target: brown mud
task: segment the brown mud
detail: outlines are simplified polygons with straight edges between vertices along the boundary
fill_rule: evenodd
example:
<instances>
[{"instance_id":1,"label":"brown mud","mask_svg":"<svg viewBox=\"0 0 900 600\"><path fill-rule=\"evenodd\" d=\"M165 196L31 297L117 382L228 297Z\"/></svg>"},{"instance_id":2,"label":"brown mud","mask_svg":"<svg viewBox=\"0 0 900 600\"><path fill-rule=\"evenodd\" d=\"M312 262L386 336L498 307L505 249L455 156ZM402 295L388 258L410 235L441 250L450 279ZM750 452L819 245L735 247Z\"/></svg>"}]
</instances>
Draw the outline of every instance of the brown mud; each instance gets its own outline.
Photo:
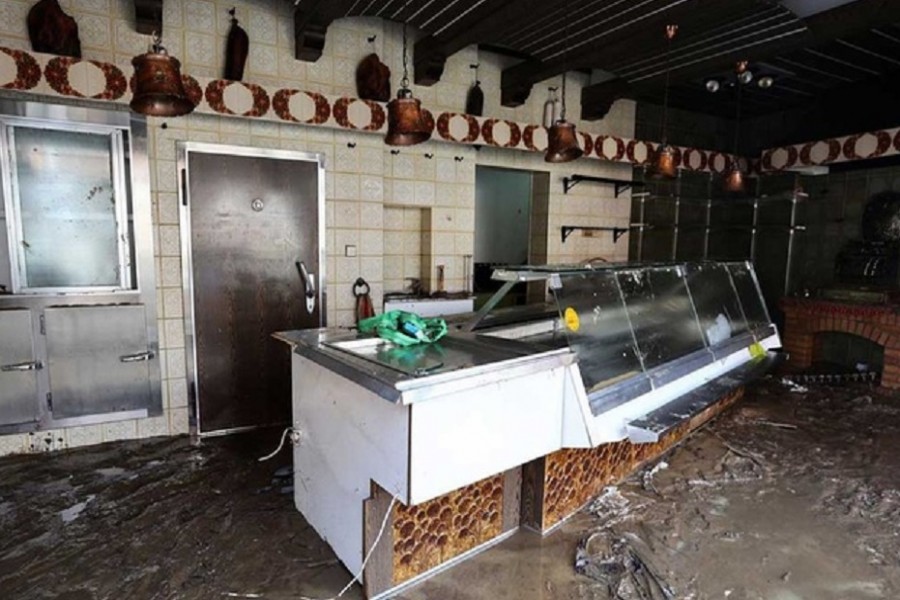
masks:
<instances>
[{"instance_id":1,"label":"brown mud","mask_svg":"<svg viewBox=\"0 0 900 600\"><path fill-rule=\"evenodd\" d=\"M841 387L812 386L808 393L794 392L774 379L749 389L745 400L642 472L603 493L597 501L546 537L525 530L499 545L400 594L404 599L598 599L859 600L900 598L900 400L860 385ZM0 598L48 600L260 598L272 600L332 597L351 577L293 506L288 478L272 476L291 462L287 450L267 463L256 462L278 439L272 431L261 436L216 440L195 448L185 439L117 443L56 454L0 458ZM358 586L343 597L362 598Z\"/></svg>"}]
</instances>

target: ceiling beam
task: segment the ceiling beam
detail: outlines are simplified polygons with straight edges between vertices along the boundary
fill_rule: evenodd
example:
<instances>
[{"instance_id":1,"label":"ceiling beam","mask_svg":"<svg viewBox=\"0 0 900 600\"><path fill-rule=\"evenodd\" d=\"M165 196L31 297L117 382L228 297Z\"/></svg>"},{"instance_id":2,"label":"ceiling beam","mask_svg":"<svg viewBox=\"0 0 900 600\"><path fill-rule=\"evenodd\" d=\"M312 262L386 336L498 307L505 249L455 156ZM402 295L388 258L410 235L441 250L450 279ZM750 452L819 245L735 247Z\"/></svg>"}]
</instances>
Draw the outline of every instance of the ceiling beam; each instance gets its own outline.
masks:
<instances>
[{"instance_id":1,"label":"ceiling beam","mask_svg":"<svg viewBox=\"0 0 900 600\"><path fill-rule=\"evenodd\" d=\"M148 35L156 34L162 37L163 17L162 19L163 5L163 0L134 0L135 18L136 31L141 34Z\"/></svg>"},{"instance_id":2,"label":"ceiling beam","mask_svg":"<svg viewBox=\"0 0 900 600\"><path fill-rule=\"evenodd\" d=\"M641 56L664 56L666 47L664 33L666 25L673 23L690 23L690 30L701 31L711 28L717 23L727 22L732 15L739 15L760 5L752 0L671 0L666 3L652 2L634 3L631 9L612 12L600 20L596 20L586 29L573 29L569 38L577 41L569 48L555 44L556 50L548 60L532 59L505 69L501 77L501 103L505 106L519 106L526 101L534 84L571 69L594 68L614 72L610 65Z\"/></svg>"},{"instance_id":3,"label":"ceiling beam","mask_svg":"<svg viewBox=\"0 0 900 600\"><path fill-rule=\"evenodd\" d=\"M790 29L772 29L769 41L764 37L750 35L739 47L719 53L711 53L703 60L694 62L673 60L670 81L675 84L728 68L740 60L758 61L767 60L811 46L820 46L837 38L860 33L880 24L900 19L900 3L893 0L859 0L816 14L802 21L806 31L788 35ZM620 78L582 88L582 120L594 120L603 118L616 99L660 96L665 82L665 67L652 70L640 70ZM680 47L685 40L679 40Z\"/></svg>"},{"instance_id":4,"label":"ceiling beam","mask_svg":"<svg viewBox=\"0 0 900 600\"><path fill-rule=\"evenodd\" d=\"M314 63L321 57L324 47L328 29L333 21L344 16L350 5L350 0L300 0L294 12L295 59Z\"/></svg>"},{"instance_id":5,"label":"ceiling beam","mask_svg":"<svg viewBox=\"0 0 900 600\"><path fill-rule=\"evenodd\" d=\"M435 33L422 38L413 46L414 80L417 85L430 86L438 82L442 75L447 59L455 53L470 45L498 39L503 32L515 27L535 10L546 3L546 0L467 0L469 6L452 22L440 25L436 28L431 24Z\"/></svg>"}]
</instances>

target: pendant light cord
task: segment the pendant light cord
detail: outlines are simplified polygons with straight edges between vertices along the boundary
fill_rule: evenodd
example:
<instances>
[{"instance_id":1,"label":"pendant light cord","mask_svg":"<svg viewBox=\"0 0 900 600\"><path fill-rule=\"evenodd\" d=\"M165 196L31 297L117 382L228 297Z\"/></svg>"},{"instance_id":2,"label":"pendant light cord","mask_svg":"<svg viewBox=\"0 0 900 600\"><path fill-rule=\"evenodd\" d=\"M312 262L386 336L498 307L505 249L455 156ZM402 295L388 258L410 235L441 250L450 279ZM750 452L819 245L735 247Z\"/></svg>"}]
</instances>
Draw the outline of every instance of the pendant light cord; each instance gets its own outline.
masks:
<instances>
[{"instance_id":1,"label":"pendant light cord","mask_svg":"<svg viewBox=\"0 0 900 600\"><path fill-rule=\"evenodd\" d=\"M564 50L563 61L564 70L562 77L561 108L559 121L566 121L566 99L567 77L567 73L569 65L569 29L570 21L569 10L570 2L567 0L565 6L565 23L564 32L566 45Z\"/></svg>"},{"instance_id":2,"label":"pendant light cord","mask_svg":"<svg viewBox=\"0 0 900 600\"><path fill-rule=\"evenodd\" d=\"M740 79L736 79L737 90L736 113L735 133L734 137L733 156L734 167L737 167L737 158L740 130L741 108L742 85Z\"/></svg>"},{"instance_id":3,"label":"pendant light cord","mask_svg":"<svg viewBox=\"0 0 900 600\"><path fill-rule=\"evenodd\" d=\"M409 87L407 49L408 51L407 38L407 22L405 17L403 21L402 38L402 51L403 77L401 81L401 86L405 89ZM403 10L408 9L411 0L407 0Z\"/></svg>"},{"instance_id":4,"label":"pendant light cord","mask_svg":"<svg viewBox=\"0 0 900 600\"><path fill-rule=\"evenodd\" d=\"M671 49L672 41L677 31L677 25L667 25L666 30L667 45L666 52L666 74L664 92L664 102L662 123L661 142L664 147L667 143L667 119L669 96L671 65Z\"/></svg>"}]
</instances>

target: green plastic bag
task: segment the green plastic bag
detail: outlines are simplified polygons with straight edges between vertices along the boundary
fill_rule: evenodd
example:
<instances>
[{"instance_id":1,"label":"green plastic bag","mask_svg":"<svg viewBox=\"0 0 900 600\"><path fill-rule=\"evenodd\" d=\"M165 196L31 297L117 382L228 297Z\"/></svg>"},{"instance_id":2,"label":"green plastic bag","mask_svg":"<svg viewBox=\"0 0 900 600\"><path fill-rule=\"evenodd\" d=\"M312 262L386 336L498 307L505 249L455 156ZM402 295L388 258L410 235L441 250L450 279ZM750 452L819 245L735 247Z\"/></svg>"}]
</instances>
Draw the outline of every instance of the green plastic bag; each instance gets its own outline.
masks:
<instances>
[{"instance_id":1,"label":"green plastic bag","mask_svg":"<svg viewBox=\"0 0 900 600\"><path fill-rule=\"evenodd\" d=\"M395 310L359 321L357 325L358 329L361 333L374 334L399 346L408 346L433 343L445 336L448 331L446 320L439 318L424 318L410 312Z\"/></svg>"}]
</instances>

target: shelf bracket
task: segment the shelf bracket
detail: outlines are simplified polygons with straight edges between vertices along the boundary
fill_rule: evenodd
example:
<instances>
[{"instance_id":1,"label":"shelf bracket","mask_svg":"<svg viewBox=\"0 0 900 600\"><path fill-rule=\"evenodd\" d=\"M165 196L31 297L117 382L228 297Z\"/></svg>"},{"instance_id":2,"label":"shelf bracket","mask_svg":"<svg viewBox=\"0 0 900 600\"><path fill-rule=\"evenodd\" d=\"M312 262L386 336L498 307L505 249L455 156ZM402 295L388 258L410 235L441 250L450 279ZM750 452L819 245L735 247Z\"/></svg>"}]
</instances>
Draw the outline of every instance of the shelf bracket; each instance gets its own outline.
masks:
<instances>
[{"instance_id":1,"label":"shelf bracket","mask_svg":"<svg viewBox=\"0 0 900 600\"><path fill-rule=\"evenodd\" d=\"M566 194L579 183L584 182L592 182L613 185L615 197L618 198L621 193L630 189L644 186L644 182L621 180L603 177L597 177L574 174L569 177L563 177L563 183L564 193Z\"/></svg>"},{"instance_id":2,"label":"shelf bracket","mask_svg":"<svg viewBox=\"0 0 900 600\"><path fill-rule=\"evenodd\" d=\"M612 232L613 238L613 242L617 243L622 236L629 231L629 229L620 227L590 226L578 226L568 225L566 226L561 226L561 239L562 243L565 243L568 237L576 230L589 231L608 231Z\"/></svg>"}]
</instances>

